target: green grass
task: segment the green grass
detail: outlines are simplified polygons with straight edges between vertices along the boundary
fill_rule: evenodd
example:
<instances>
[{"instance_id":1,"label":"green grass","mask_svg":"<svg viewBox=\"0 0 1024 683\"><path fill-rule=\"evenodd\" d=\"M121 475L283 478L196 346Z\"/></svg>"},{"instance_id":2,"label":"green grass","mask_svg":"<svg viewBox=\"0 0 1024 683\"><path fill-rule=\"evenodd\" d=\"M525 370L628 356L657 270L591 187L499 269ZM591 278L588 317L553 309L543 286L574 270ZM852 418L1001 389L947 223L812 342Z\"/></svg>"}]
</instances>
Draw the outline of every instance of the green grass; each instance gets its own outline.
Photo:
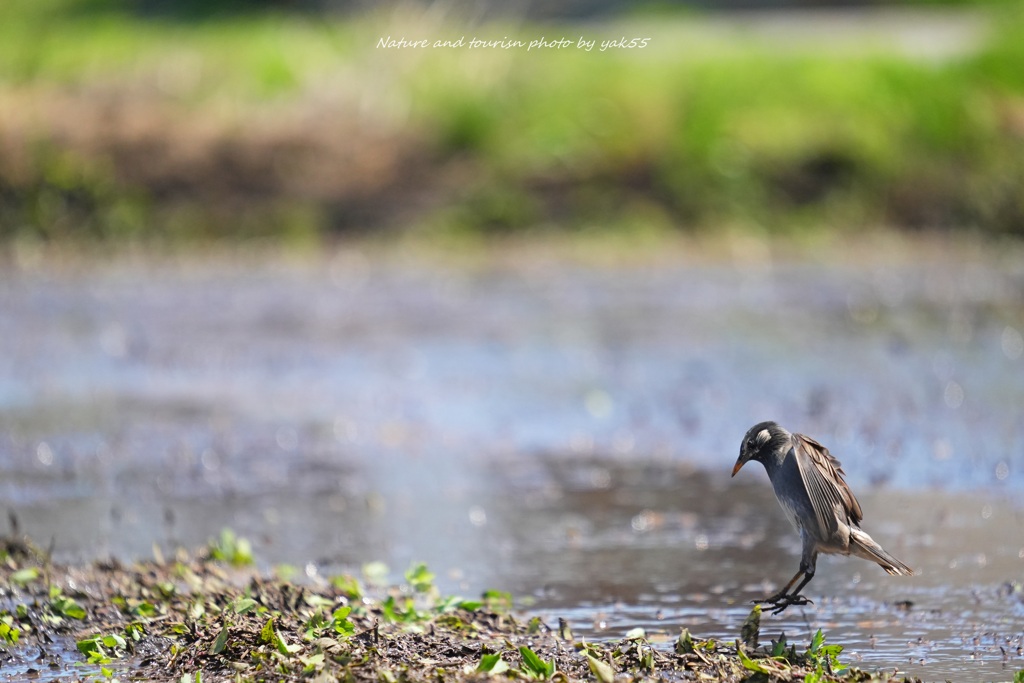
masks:
<instances>
[{"instance_id":1,"label":"green grass","mask_svg":"<svg viewBox=\"0 0 1024 683\"><path fill-rule=\"evenodd\" d=\"M505 205L531 206L518 194L538 180L556 178L575 218L587 221L608 220L610 206L630 206L637 195L655 199L674 219L704 225L736 220L771 227L892 222L929 227L965 227L1020 231L1024 214L1010 192L1000 190L994 202L979 198L968 186L999 187L1008 174L1021 181L1022 135L1006 129L1006 110L1020 110L1024 57L1018 38L1024 23L1020 9L999 22L1003 29L978 55L934 65L891 54L772 54L763 46L718 51L706 59L683 50L649 59L643 52L599 56L575 53L550 57L542 74L525 58L509 58L500 82L425 84L414 75L405 86L415 92L419 110L451 152L478 155L489 173L478 177L476 202L499 228L531 222L544 208L508 212ZM505 202L494 200L495 187L504 187ZM452 69L437 65L430 73L450 73Z\"/></svg>"},{"instance_id":2,"label":"green grass","mask_svg":"<svg viewBox=\"0 0 1024 683\"><path fill-rule=\"evenodd\" d=\"M727 225L782 233L886 225L1024 234L1024 51L1024 3L992 5L994 32L975 53L936 62L909 58L879 46L830 51L751 40L734 41L704 36L683 16L635 17L611 24L579 26L530 26L518 23L472 25L431 14L381 14L349 19L298 14L226 11L178 16L133 14L114 0L8 0L0 14L0 98L7 92L119 92L179 108L184 121L226 120L240 129L327 95L421 152L439 172L458 164L473 169L456 183L431 189L444 198L415 220L428 229L474 234L542 229L630 230L649 224L698 230ZM68 158L60 148L43 144L34 161L35 180L24 180L5 201L0 181L0 236L33 232L49 240L75 233L61 224L91 225L86 234L120 240L126 236L235 234L221 217L232 212L179 201L167 206L150 188L134 185L104 158ZM564 35L572 40L653 36L647 49L598 51L450 50L377 50L377 38L529 38ZM332 228L323 201L285 195L264 197L269 208L239 222L243 234L319 234Z\"/></svg>"},{"instance_id":3,"label":"green grass","mask_svg":"<svg viewBox=\"0 0 1024 683\"><path fill-rule=\"evenodd\" d=\"M0 12L0 84L7 86L84 86L117 83L154 88L196 103L227 96L257 102L295 94L351 60L354 42L350 25L343 22L271 13L231 14L187 22L167 17L144 17L118 9L124 3L71 0L10 0Z\"/></svg>"}]
</instances>

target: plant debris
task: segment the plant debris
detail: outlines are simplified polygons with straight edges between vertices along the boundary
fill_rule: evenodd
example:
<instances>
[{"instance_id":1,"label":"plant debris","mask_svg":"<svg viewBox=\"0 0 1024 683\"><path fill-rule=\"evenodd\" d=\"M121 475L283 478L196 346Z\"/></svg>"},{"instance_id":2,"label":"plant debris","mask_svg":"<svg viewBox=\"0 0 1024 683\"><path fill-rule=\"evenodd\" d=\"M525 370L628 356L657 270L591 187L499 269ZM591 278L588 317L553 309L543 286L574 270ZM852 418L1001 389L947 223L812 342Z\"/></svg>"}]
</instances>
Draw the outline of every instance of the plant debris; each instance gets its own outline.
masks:
<instances>
[{"instance_id":1,"label":"plant debris","mask_svg":"<svg viewBox=\"0 0 1024 683\"><path fill-rule=\"evenodd\" d=\"M227 532L194 557L180 551L173 559L157 558L128 565L109 560L82 567L59 566L27 539L3 541L0 552L0 671L47 679L174 681L178 683L210 681L371 681L375 683L480 681L490 678L535 681L783 681L890 680L887 676L846 668L837 659L843 647L826 643L820 630L804 653L784 640L758 647L757 607L734 643L695 639L684 629L673 646L654 645L639 628L617 642L590 642L574 639L566 623L553 626L513 613L511 595L489 590L476 600L442 596L433 583L434 576L423 563L410 567L401 586L368 589L357 577L345 575L299 583L257 572L247 542ZM364 572L371 577L382 569L376 563Z\"/></svg>"}]
</instances>

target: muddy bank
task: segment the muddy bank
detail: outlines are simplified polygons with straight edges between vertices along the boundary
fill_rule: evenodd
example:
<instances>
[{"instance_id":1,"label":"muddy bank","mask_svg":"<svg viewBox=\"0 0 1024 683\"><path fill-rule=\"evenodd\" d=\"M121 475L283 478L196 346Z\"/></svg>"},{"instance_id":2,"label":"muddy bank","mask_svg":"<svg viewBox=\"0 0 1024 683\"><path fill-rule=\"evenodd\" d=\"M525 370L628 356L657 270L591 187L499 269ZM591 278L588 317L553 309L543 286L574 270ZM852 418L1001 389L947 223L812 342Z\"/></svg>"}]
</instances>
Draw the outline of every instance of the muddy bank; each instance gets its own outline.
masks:
<instances>
[{"instance_id":1,"label":"muddy bank","mask_svg":"<svg viewBox=\"0 0 1024 683\"><path fill-rule=\"evenodd\" d=\"M428 209L430 194L440 187L436 156L421 136L309 97L265 109L201 111L155 92L130 86L92 86L72 91L42 87L0 90L0 105L6 112L0 120L0 236L38 237L48 241L151 238L157 241L201 238L291 237L300 240L327 229L339 233L394 226Z\"/></svg>"}]
</instances>

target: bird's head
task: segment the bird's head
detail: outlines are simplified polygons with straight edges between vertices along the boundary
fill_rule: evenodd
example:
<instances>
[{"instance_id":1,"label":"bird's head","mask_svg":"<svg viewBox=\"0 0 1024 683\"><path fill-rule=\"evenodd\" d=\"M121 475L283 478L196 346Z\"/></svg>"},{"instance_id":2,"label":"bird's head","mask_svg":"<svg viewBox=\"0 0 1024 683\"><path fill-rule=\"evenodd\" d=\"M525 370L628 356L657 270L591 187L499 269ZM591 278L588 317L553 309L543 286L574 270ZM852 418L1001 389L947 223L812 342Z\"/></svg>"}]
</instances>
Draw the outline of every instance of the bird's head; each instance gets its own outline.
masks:
<instances>
[{"instance_id":1,"label":"bird's head","mask_svg":"<svg viewBox=\"0 0 1024 683\"><path fill-rule=\"evenodd\" d=\"M770 455L776 451L779 445L786 441L790 437L790 433L773 421L766 421L757 424L748 430L742 441L739 456L733 469L732 476L736 475L745 463L752 460L766 463Z\"/></svg>"}]
</instances>

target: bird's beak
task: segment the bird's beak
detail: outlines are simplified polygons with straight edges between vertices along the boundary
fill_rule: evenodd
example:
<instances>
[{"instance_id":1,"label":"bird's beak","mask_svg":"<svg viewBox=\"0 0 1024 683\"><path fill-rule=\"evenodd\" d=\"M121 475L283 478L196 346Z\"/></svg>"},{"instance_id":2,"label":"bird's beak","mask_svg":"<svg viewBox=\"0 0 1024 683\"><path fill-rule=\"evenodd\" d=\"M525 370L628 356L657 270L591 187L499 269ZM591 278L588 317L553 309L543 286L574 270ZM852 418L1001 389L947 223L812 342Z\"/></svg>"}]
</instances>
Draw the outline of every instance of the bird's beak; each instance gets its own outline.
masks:
<instances>
[{"instance_id":1,"label":"bird's beak","mask_svg":"<svg viewBox=\"0 0 1024 683\"><path fill-rule=\"evenodd\" d=\"M734 477L740 470L747 460L746 460L741 456L737 461L732 471L732 475L730 475Z\"/></svg>"}]
</instances>

